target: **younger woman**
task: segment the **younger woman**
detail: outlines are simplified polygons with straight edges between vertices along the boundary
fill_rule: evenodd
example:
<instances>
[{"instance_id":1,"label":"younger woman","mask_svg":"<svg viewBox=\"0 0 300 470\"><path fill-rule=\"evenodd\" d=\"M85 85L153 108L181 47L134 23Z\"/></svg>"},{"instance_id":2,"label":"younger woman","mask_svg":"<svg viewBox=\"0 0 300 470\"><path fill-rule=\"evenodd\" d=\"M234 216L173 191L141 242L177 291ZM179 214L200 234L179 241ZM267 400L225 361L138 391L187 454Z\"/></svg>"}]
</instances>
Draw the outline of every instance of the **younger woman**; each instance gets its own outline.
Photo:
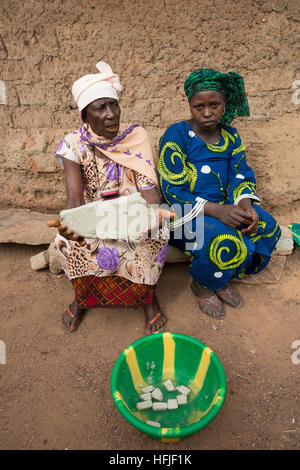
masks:
<instances>
[{"instance_id":1,"label":"younger woman","mask_svg":"<svg viewBox=\"0 0 300 470\"><path fill-rule=\"evenodd\" d=\"M189 103L192 119L172 124L161 138L158 168L162 192L166 202L175 209L176 204L182 207L189 203L192 209L201 201L204 205L203 226L199 225L199 217L191 220L192 231L203 229L204 243L198 243L199 237L194 237L196 241L192 247L185 231L178 236L178 230L172 237L170 243L189 253L191 257L190 273L193 279L191 287L203 312L213 318L221 319L226 315L221 301L239 309L243 303L241 296L227 284L234 277L242 278L244 274L257 273L266 267L280 234L280 229L274 218L259 206L259 199L256 193L256 182L253 170L247 164L244 145L236 128L230 126L231 121L237 116L246 116L250 114L242 77L235 72L223 73L209 69L198 69L187 77L184 87Z\"/></svg>"}]
</instances>

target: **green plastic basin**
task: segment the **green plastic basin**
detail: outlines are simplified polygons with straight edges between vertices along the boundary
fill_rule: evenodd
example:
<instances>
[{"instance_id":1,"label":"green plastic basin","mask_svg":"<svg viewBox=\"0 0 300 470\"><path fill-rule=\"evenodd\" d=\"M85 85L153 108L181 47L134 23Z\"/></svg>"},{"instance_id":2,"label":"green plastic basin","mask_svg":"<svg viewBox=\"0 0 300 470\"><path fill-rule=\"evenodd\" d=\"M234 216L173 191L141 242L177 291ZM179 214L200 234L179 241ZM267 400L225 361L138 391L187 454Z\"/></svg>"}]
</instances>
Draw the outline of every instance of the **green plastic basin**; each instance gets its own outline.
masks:
<instances>
[{"instance_id":1,"label":"green plastic basin","mask_svg":"<svg viewBox=\"0 0 300 470\"><path fill-rule=\"evenodd\" d=\"M293 236L294 241L299 245L300 245L300 224L298 223L291 223L293 224L289 224L288 227L291 231Z\"/></svg>"},{"instance_id":2,"label":"green plastic basin","mask_svg":"<svg viewBox=\"0 0 300 470\"><path fill-rule=\"evenodd\" d=\"M113 368L111 379L111 391L114 402L119 412L131 425L155 439L165 442L178 442L207 426L216 416L224 403L226 392L226 377L222 364L214 352L203 343L192 337L177 333L157 333L141 338L133 343L124 350L118 358ZM152 409L138 410L136 406L143 388L150 384L159 387L163 392L165 402L169 398L174 398L178 392L167 392L163 386L163 382L170 378L175 385L184 385L190 388L187 405L180 405L176 410L154 411ZM147 420L159 422L161 425L160 429L146 423Z\"/></svg>"}]
</instances>

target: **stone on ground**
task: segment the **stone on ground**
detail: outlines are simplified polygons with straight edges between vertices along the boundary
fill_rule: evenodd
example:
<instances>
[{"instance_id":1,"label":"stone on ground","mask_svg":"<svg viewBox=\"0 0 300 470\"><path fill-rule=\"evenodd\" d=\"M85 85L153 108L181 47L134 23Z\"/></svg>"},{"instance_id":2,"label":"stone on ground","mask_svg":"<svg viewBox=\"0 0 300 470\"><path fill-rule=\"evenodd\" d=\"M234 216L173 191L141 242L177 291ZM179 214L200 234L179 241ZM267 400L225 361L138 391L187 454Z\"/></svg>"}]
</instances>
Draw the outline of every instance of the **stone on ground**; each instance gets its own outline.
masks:
<instances>
[{"instance_id":1,"label":"stone on ground","mask_svg":"<svg viewBox=\"0 0 300 470\"><path fill-rule=\"evenodd\" d=\"M31 211L27 209L17 209L10 208L6 209L0 209L0 243L14 243L32 245L47 245L52 243L57 233L57 228L51 228L47 225L47 221L55 217L53 214L49 215Z\"/></svg>"},{"instance_id":2,"label":"stone on ground","mask_svg":"<svg viewBox=\"0 0 300 470\"><path fill-rule=\"evenodd\" d=\"M54 243L51 243L48 249L49 257L49 269L51 273L55 274L59 274L63 272L59 256L55 247Z\"/></svg>"},{"instance_id":3,"label":"stone on ground","mask_svg":"<svg viewBox=\"0 0 300 470\"><path fill-rule=\"evenodd\" d=\"M47 250L33 256L30 258L31 268L36 271L47 267L49 264L49 254L48 250Z\"/></svg>"}]
</instances>

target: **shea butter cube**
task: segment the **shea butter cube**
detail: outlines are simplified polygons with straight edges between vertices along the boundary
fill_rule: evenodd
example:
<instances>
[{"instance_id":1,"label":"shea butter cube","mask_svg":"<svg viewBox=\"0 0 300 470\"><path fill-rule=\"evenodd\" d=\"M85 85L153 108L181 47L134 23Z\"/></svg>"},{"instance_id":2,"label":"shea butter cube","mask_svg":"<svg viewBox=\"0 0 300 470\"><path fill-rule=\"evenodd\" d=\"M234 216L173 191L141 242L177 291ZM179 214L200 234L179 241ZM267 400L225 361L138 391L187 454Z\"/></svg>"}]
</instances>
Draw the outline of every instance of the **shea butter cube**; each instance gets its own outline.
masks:
<instances>
[{"instance_id":1,"label":"shea butter cube","mask_svg":"<svg viewBox=\"0 0 300 470\"><path fill-rule=\"evenodd\" d=\"M151 408L152 406L152 401L150 400L145 401L136 403L138 404L136 405L138 410L142 410Z\"/></svg>"},{"instance_id":2,"label":"shea butter cube","mask_svg":"<svg viewBox=\"0 0 300 470\"><path fill-rule=\"evenodd\" d=\"M168 409L168 406L166 402L154 402L152 408L153 406L153 411L164 411Z\"/></svg>"},{"instance_id":3,"label":"shea butter cube","mask_svg":"<svg viewBox=\"0 0 300 470\"><path fill-rule=\"evenodd\" d=\"M152 392L152 398L158 401L162 401L163 399L163 395L160 389L159 388L155 388Z\"/></svg>"},{"instance_id":4,"label":"shea butter cube","mask_svg":"<svg viewBox=\"0 0 300 470\"><path fill-rule=\"evenodd\" d=\"M143 394L144 393L148 393L153 391L155 387L153 385L150 385L145 387L142 389Z\"/></svg>"},{"instance_id":5,"label":"shea butter cube","mask_svg":"<svg viewBox=\"0 0 300 470\"><path fill-rule=\"evenodd\" d=\"M177 399L168 399L168 403L167 403L169 411L170 410L176 409L178 408L178 404Z\"/></svg>"},{"instance_id":6,"label":"shea butter cube","mask_svg":"<svg viewBox=\"0 0 300 470\"><path fill-rule=\"evenodd\" d=\"M151 398L151 393L149 392L150 393L145 393L140 395L140 399L147 401L151 400L149 401L151 401L152 397Z\"/></svg>"},{"instance_id":7,"label":"shea butter cube","mask_svg":"<svg viewBox=\"0 0 300 470\"><path fill-rule=\"evenodd\" d=\"M166 380L164 383L165 388L170 392L175 390L175 388L171 380L169 379L170 380Z\"/></svg>"},{"instance_id":8,"label":"shea butter cube","mask_svg":"<svg viewBox=\"0 0 300 470\"><path fill-rule=\"evenodd\" d=\"M176 397L178 405L182 405L187 404L187 396L183 394L181 394Z\"/></svg>"},{"instance_id":9,"label":"shea butter cube","mask_svg":"<svg viewBox=\"0 0 300 470\"><path fill-rule=\"evenodd\" d=\"M183 385L179 386L178 385L177 390L182 394L187 395L189 394L191 390Z\"/></svg>"},{"instance_id":10,"label":"shea butter cube","mask_svg":"<svg viewBox=\"0 0 300 470\"><path fill-rule=\"evenodd\" d=\"M160 428L161 426L161 424L160 423L148 420L147 422L146 420L146 423L152 426Z\"/></svg>"}]
</instances>

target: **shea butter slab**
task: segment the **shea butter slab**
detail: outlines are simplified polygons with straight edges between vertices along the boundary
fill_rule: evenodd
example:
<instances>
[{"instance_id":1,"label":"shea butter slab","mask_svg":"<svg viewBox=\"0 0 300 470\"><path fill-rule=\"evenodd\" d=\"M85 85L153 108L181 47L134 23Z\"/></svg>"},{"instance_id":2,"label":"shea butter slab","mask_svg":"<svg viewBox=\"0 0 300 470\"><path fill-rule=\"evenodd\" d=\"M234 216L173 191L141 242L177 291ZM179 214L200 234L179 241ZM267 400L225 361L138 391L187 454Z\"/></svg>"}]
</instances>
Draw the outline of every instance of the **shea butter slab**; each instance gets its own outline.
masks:
<instances>
[{"instance_id":1,"label":"shea butter slab","mask_svg":"<svg viewBox=\"0 0 300 470\"><path fill-rule=\"evenodd\" d=\"M124 196L111 200L96 201L76 208L60 211L60 218L61 224L65 225L75 233L86 238L97 239L122 239L137 238L141 232L145 232L156 223L156 214L152 206L148 204L139 192L126 196Z\"/></svg>"}]
</instances>

